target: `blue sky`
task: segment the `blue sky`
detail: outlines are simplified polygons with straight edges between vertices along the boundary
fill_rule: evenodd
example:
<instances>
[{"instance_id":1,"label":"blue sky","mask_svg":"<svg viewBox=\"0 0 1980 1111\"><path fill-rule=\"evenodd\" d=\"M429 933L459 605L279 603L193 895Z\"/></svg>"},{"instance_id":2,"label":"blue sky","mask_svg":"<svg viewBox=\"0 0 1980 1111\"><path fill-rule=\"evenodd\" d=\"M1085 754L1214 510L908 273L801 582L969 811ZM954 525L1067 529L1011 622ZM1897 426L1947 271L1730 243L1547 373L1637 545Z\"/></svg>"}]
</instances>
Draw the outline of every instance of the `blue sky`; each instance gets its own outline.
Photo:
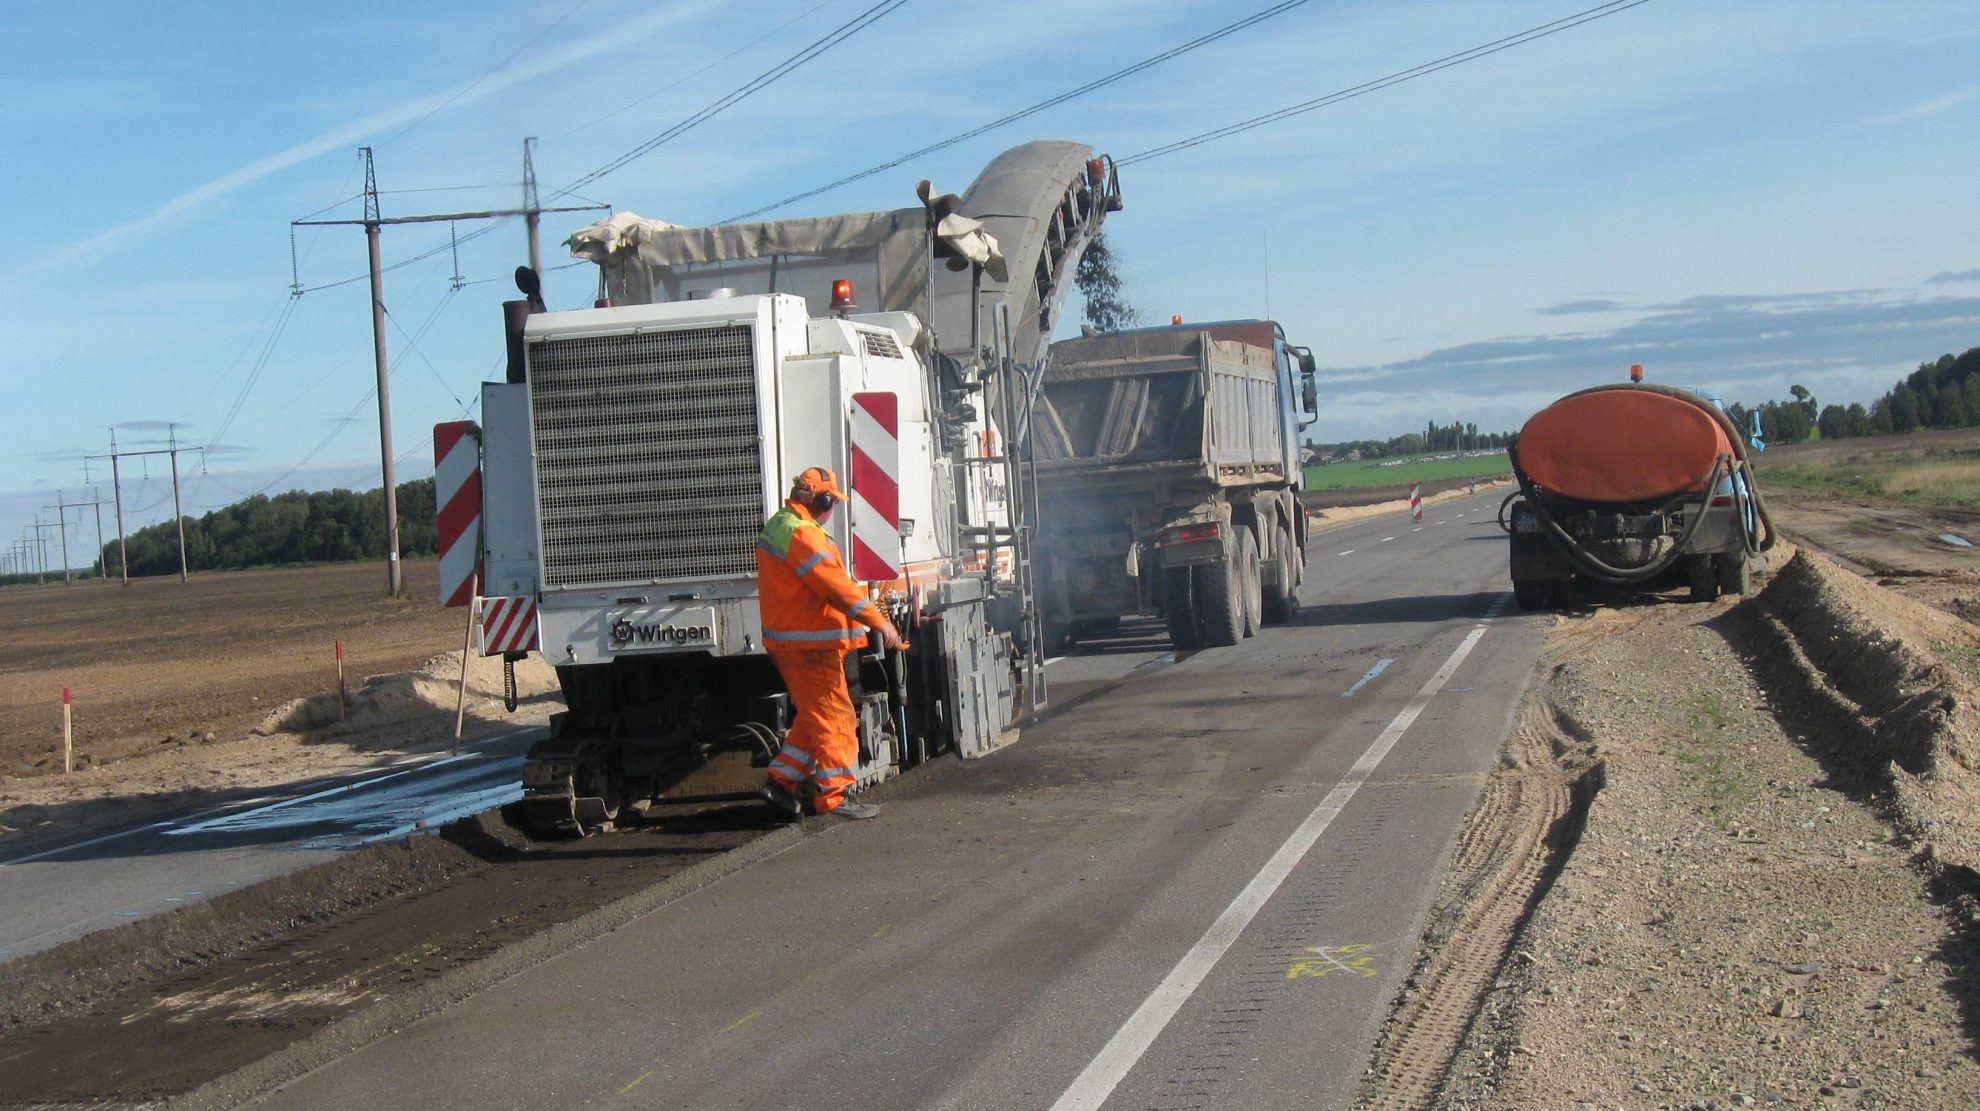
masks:
<instances>
[{"instance_id":1,"label":"blue sky","mask_svg":"<svg viewBox=\"0 0 1980 1111\"><path fill-rule=\"evenodd\" d=\"M1804 383L1823 401L1869 400L1922 360L1980 344L1980 12L1968 0L1893 4L1815 0L1655 1L1476 62L1122 171L1127 207L1108 222L1132 299L1151 321L1275 315L1324 367L1321 439L1392 435L1437 419L1510 429L1557 396L1646 364L1655 380L1716 387L1731 400L1763 401ZM109 443L152 447L173 420L181 442L214 447L182 461L191 515L259 490L376 486L379 456L364 282L289 297L291 219L358 216L358 145L374 145L386 216L514 205L523 135L534 135L545 194L639 145L867 8L872 0L484 0L414 5L376 3L15 6L0 51L0 123L10 166L0 180L0 551L57 498L87 498L82 457ZM709 123L582 190L587 197L677 223L710 223L963 131L1270 6L1161 0L914 1ZM775 215L908 206L919 177L958 190L1000 149L1037 137L1079 139L1120 157L1402 70L1571 14L1595 2L1312 0L1264 23L1047 112ZM520 224L505 223L459 247L461 290L448 251L386 275L399 479L430 474L430 425L457 417L501 359L498 304L524 245ZM365 273L362 231L334 227L297 235L300 280L318 287ZM128 526L170 519L163 458L126 467ZM446 224L385 229L387 264L448 244ZM587 301L589 269L549 275L553 308ZM547 262L566 261L556 243L585 218L545 218ZM71 550L81 565L95 530L71 514Z\"/></svg>"}]
</instances>

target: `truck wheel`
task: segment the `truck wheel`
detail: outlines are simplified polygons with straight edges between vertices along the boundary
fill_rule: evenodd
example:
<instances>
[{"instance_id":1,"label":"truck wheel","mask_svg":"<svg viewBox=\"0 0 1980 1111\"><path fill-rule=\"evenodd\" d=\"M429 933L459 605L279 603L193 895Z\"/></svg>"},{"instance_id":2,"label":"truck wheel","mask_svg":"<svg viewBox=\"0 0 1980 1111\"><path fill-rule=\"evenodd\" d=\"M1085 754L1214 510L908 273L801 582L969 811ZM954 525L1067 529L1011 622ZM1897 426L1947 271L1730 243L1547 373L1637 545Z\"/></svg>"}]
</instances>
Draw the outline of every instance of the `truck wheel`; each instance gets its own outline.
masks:
<instances>
[{"instance_id":1,"label":"truck wheel","mask_svg":"<svg viewBox=\"0 0 1980 1111\"><path fill-rule=\"evenodd\" d=\"M1713 557L1705 555L1686 556L1690 599L1695 602L1711 602L1717 599L1720 593L1720 584Z\"/></svg>"},{"instance_id":2,"label":"truck wheel","mask_svg":"<svg viewBox=\"0 0 1980 1111\"><path fill-rule=\"evenodd\" d=\"M1238 530L1238 565L1241 577L1243 609L1243 635L1247 637L1256 635L1262 626L1263 610L1262 568L1259 549L1253 531L1241 526Z\"/></svg>"},{"instance_id":3,"label":"truck wheel","mask_svg":"<svg viewBox=\"0 0 1980 1111\"><path fill-rule=\"evenodd\" d=\"M1202 645L1210 647L1225 647L1237 644L1245 636L1246 612L1244 576L1238 560L1238 544L1227 543L1224 558L1214 563L1202 565L1197 569L1195 599L1202 635Z\"/></svg>"},{"instance_id":4,"label":"truck wheel","mask_svg":"<svg viewBox=\"0 0 1980 1111\"><path fill-rule=\"evenodd\" d=\"M1546 582L1539 580L1515 580L1513 584L1516 606L1522 610L1537 610L1546 608Z\"/></svg>"},{"instance_id":5,"label":"truck wheel","mask_svg":"<svg viewBox=\"0 0 1980 1111\"><path fill-rule=\"evenodd\" d=\"M1283 528L1278 531L1277 549L1273 560L1277 573L1277 585L1265 588L1263 600L1263 619L1269 623L1277 623L1289 620L1298 608L1296 588L1298 575L1297 563L1294 557L1290 534Z\"/></svg>"},{"instance_id":6,"label":"truck wheel","mask_svg":"<svg viewBox=\"0 0 1980 1111\"><path fill-rule=\"evenodd\" d=\"M1721 593L1745 596L1750 592L1751 582L1750 564L1745 551L1737 550L1714 557L1716 576Z\"/></svg>"},{"instance_id":7,"label":"truck wheel","mask_svg":"<svg viewBox=\"0 0 1980 1111\"><path fill-rule=\"evenodd\" d=\"M1180 650L1192 651L1201 648L1200 618L1194 594L1191 568L1166 568L1162 574L1165 616L1172 643Z\"/></svg>"}]
</instances>

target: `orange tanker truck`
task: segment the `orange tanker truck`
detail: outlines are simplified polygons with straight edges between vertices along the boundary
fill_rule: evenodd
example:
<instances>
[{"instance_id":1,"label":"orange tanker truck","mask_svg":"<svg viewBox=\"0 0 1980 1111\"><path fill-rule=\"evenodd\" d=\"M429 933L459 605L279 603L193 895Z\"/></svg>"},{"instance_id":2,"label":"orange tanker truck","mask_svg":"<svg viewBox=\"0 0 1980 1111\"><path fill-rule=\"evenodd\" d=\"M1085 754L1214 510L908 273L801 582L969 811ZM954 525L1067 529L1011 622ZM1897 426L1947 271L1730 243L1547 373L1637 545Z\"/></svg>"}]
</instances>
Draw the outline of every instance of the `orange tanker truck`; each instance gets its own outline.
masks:
<instances>
[{"instance_id":1,"label":"orange tanker truck","mask_svg":"<svg viewBox=\"0 0 1980 1111\"><path fill-rule=\"evenodd\" d=\"M1501 520L1510 535L1510 577L1521 609L1570 605L1577 586L1644 587L1687 585L1695 601L1748 590L1750 559L1774 545L1774 529L1754 483L1745 436L1711 398L1686 390L1642 382L1642 367L1632 366L1630 382L1596 387L1568 395L1529 418L1508 451L1519 487L1502 506ZM1752 447L1761 447L1756 426Z\"/></svg>"}]
</instances>

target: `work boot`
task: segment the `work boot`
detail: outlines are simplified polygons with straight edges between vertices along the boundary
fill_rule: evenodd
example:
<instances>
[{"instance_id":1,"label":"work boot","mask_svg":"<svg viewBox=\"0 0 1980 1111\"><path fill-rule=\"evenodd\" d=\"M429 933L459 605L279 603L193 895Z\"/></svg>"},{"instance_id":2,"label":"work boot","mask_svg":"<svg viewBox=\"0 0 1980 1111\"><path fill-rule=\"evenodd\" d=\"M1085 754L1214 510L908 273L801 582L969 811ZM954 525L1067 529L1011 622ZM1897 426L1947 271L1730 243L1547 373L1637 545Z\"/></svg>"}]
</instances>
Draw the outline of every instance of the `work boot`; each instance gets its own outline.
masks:
<instances>
[{"instance_id":1,"label":"work boot","mask_svg":"<svg viewBox=\"0 0 1980 1111\"><path fill-rule=\"evenodd\" d=\"M757 796L768 806L786 816L794 818L802 814L802 806L801 801L775 781L767 781L757 790Z\"/></svg>"},{"instance_id":2,"label":"work boot","mask_svg":"<svg viewBox=\"0 0 1980 1111\"><path fill-rule=\"evenodd\" d=\"M826 812L826 816L837 817L852 820L864 820L877 817L881 809L876 805L847 799L831 810Z\"/></svg>"}]
</instances>

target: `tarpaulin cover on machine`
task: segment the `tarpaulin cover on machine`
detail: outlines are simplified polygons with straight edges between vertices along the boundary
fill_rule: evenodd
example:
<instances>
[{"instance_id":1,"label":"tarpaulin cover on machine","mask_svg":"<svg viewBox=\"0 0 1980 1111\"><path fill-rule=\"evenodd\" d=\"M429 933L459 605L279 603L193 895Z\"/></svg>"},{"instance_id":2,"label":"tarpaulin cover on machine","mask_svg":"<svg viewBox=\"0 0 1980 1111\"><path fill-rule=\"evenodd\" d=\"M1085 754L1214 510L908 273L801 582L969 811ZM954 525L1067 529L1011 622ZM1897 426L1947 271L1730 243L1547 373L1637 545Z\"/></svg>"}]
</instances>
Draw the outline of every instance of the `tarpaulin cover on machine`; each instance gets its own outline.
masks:
<instances>
[{"instance_id":1,"label":"tarpaulin cover on machine","mask_svg":"<svg viewBox=\"0 0 1980 1111\"><path fill-rule=\"evenodd\" d=\"M1655 501L1682 493L1699 493L1717 458L1734 452L1718 420L1703 401L1694 402L1666 393L1622 385L1579 393L1556 402L1528 419L1517 441L1519 463L1533 482L1546 492L1587 502L1628 503Z\"/></svg>"}]
</instances>

